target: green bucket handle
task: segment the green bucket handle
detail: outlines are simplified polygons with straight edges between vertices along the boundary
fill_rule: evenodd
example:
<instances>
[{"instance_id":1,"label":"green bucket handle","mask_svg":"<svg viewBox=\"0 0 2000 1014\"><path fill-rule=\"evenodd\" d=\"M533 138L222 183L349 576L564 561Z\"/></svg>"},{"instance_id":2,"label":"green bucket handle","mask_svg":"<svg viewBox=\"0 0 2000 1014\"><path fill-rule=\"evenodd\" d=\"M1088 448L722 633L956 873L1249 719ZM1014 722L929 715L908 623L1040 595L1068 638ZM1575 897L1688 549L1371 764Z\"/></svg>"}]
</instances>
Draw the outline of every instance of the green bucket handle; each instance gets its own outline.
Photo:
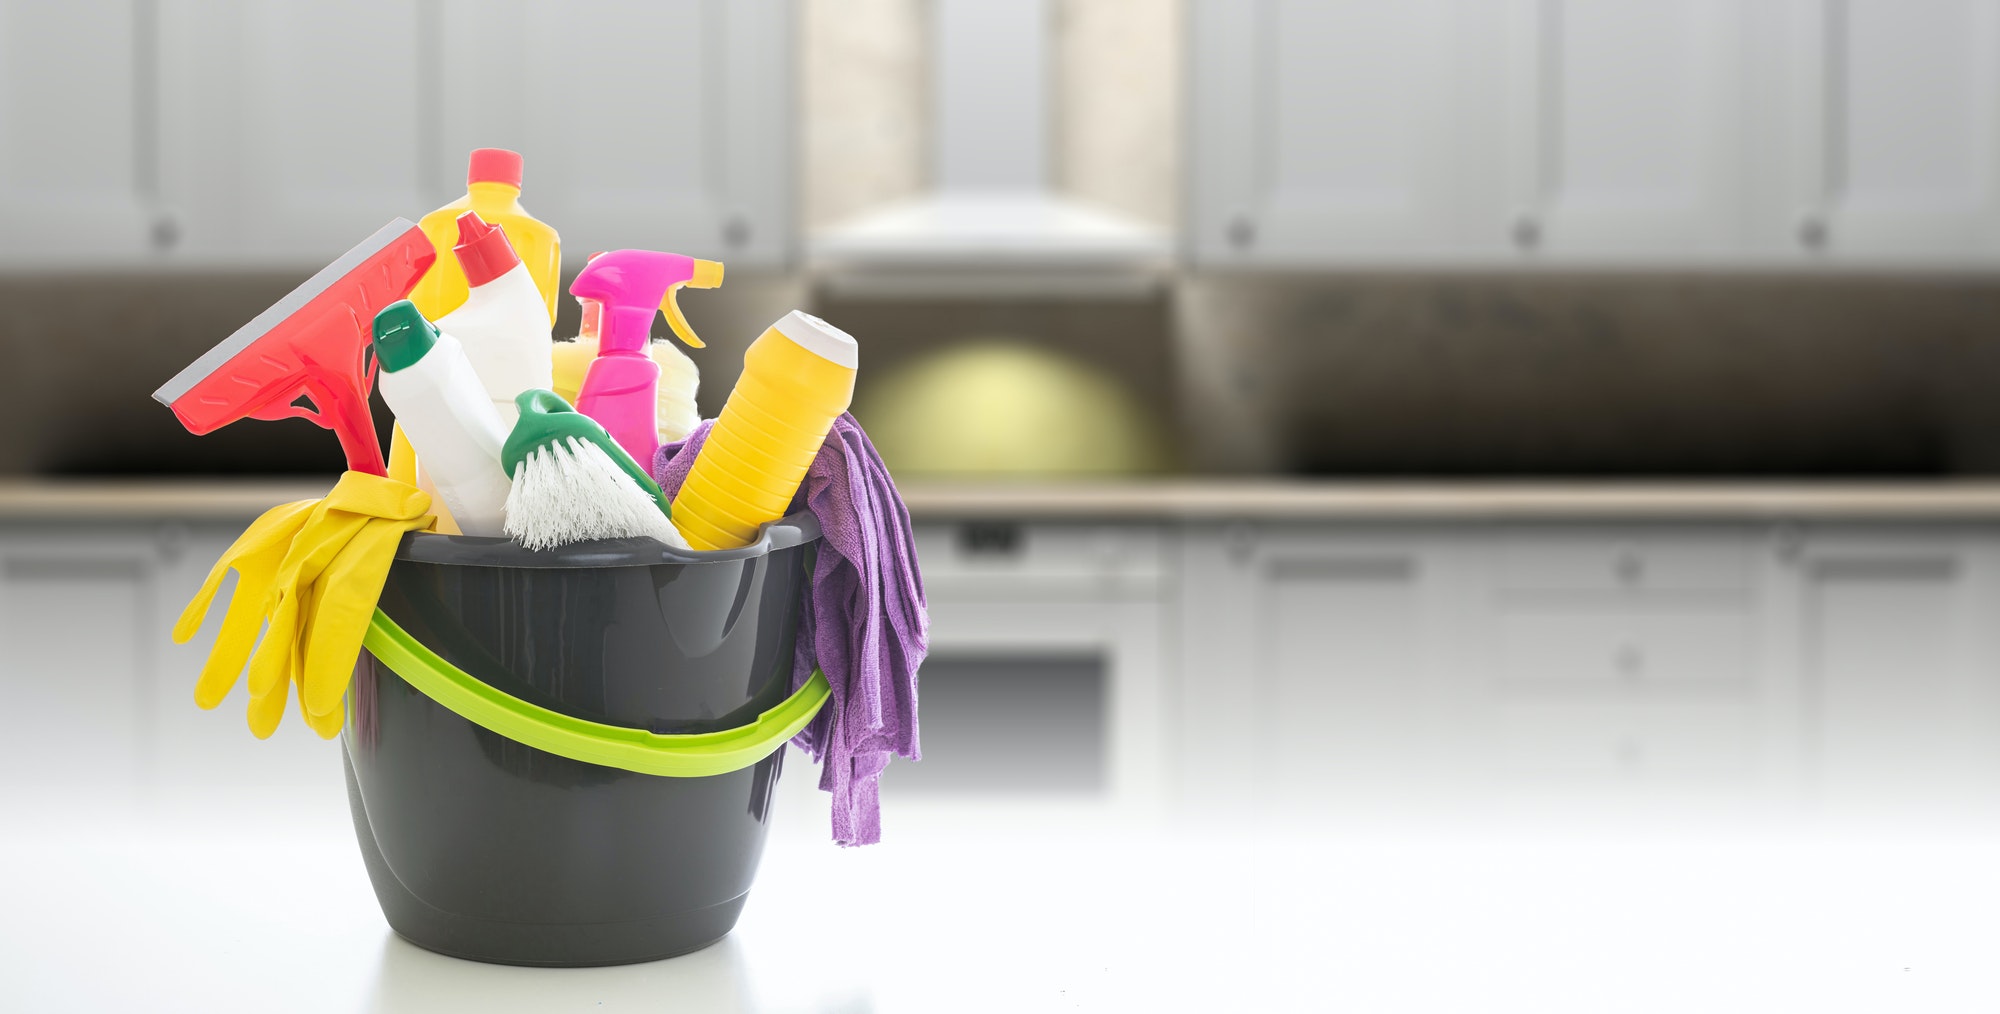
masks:
<instances>
[{"instance_id":1,"label":"green bucket handle","mask_svg":"<svg viewBox=\"0 0 2000 1014\"><path fill-rule=\"evenodd\" d=\"M658 734L642 729L608 725L565 715L511 696L465 673L419 642L377 608L364 637L364 646L403 680L450 711L479 726L507 738L564 758L645 774L674 777L704 777L736 771L761 761L803 729L817 714L831 693L826 677L817 668L808 682L751 724L718 732L694 734Z\"/></svg>"}]
</instances>

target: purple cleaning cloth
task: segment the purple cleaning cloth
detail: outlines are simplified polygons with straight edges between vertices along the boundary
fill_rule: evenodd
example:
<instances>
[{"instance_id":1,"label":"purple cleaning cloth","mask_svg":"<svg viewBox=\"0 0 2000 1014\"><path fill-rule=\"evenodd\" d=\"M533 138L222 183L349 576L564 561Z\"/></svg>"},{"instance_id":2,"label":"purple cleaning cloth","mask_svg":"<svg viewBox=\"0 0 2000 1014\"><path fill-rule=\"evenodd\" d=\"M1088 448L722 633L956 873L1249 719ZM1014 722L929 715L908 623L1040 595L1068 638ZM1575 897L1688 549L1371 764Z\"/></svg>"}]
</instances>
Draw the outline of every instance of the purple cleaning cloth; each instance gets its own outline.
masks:
<instances>
[{"instance_id":1,"label":"purple cleaning cloth","mask_svg":"<svg viewBox=\"0 0 2000 1014\"><path fill-rule=\"evenodd\" d=\"M805 588L791 684L795 690L809 679L816 664L826 675L832 692L829 704L793 741L821 764L820 788L832 795L832 837L844 847L880 841L879 779L892 754L919 759L917 673L928 649L928 616L908 512L875 448L851 414L842 414L835 422L789 510L809 509L823 532L812 581ZM653 464L654 477L669 496L677 495L714 422L703 421L682 443L663 445Z\"/></svg>"}]
</instances>

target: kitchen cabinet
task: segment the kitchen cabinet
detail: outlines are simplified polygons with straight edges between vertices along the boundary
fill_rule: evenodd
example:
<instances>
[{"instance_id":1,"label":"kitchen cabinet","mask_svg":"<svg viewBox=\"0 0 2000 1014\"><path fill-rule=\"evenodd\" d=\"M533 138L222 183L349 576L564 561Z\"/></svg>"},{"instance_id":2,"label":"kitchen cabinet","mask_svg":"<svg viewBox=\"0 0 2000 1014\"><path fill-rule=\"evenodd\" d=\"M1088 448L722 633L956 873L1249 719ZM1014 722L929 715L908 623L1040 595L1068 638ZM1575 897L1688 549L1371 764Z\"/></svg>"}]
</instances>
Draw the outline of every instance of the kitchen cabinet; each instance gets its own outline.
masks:
<instances>
[{"instance_id":1,"label":"kitchen cabinet","mask_svg":"<svg viewBox=\"0 0 2000 1014\"><path fill-rule=\"evenodd\" d=\"M1974 810L2000 786L2000 627L2000 541L1992 530L1885 526L1809 531L1783 523L1690 524L1656 521L1636 524L1448 524L1407 529L1376 524L1194 525L1182 533L1176 635L1181 674L1172 738L1182 801L1197 813L1231 806L1324 817L1399 805L1667 804L1733 812L1880 812L1880 807Z\"/></svg>"},{"instance_id":2,"label":"kitchen cabinet","mask_svg":"<svg viewBox=\"0 0 2000 1014\"><path fill-rule=\"evenodd\" d=\"M188 259L307 265L328 262L399 214L413 219L441 201L429 200L420 185L422 169L442 154L427 114L423 6L388 0L275 4L239 0L162 6L159 41L162 181L174 246Z\"/></svg>"},{"instance_id":3,"label":"kitchen cabinet","mask_svg":"<svg viewBox=\"0 0 2000 1014\"><path fill-rule=\"evenodd\" d=\"M931 656L923 671L926 764L891 766L886 797L968 802L987 821L1011 800L1065 799L1074 817L1252 814L1313 820L1429 807L1673 803L1738 811L1989 816L2000 780L2000 526L1970 524L1594 521L1563 522L920 522L915 531L931 609ZM271 742L256 741L242 727L242 687L215 713L196 710L190 696L230 587L193 644L170 644L173 620L243 521L14 522L0 527L0 649L14 720L0 740L0 785L23 794L106 800L172 817L219 807L339 806L338 752L289 715ZM808 777L781 791L825 806Z\"/></svg>"},{"instance_id":4,"label":"kitchen cabinet","mask_svg":"<svg viewBox=\"0 0 2000 1014\"><path fill-rule=\"evenodd\" d=\"M158 114L152 103L151 31L157 7L144 0L79 0L73 3L0 3L0 266L63 266L105 257L138 258L150 251L158 188L155 140Z\"/></svg>"},{"instance_id":5,"label":"kitchen cabinet","mask_svg":"<svg viewBox=\"0 0 2000 1014\"><path fill-rule=\"evenodd\" d=\"M1274 268L1394 265L1743 267L1881 266L1986 267L2000 254L2000 5L1990 0L1790 0L1770 5L1719 0L1524 0L1382 4L1196 0L1190 12L1190 256L1199 267Z\"/></svg>"},{"instance_id":6,"label":"kitchen cabinet","mask_svg":"<svg viewBox=\"0 0 2000 1014\"><path fill-rule=\"evenodd\" d=\"M526 156L524 204L559 230L574 261L598 249L634 246L679 250L744 266L782 266L792 253L793 6L785 0L680 0L671 4L611 0L579 5L372 0L272 4L238 0L194 4L92 0L76 4L0 5L0 266L125 266L161 263L288 270L319 267L398 215L412 220L464 192L465 155L476 146L514 147Z\"/></svg>"},{"instance_id":7,"label":"kitchen cabinet","mask_svg":"<svg viewBox=\"0 0 2000 1014\"><path fill-rule=\"evenodd\" d=\"M1804 762L1801 789L1819 808L1834 814L1985 813L1990 809L1968 801L1990 798L2000 779L2000 653L1993 616L2000 615L1994 533L1989 529L1909 531L1837 527L1802 535L1794 552L1788 673L1797 702L1797 749Z\"/></svg>"},{"instance_id":8,"label":"kitchen cabinet","mask_svg":"<svg viewBox=\"0 0 2000 1014\"><path fill-rule=\"evenodd\" d=\"M1762 765L1763 671L1760 643L1766 616L1760 533L1742 526L1696 527L1655 524L1635 527L1567 526L1501 528L1489 534L1496 549L1475 640L1484 646L1493 786L1504 793L1607 786L1646 794L1695 787L1720 795L1757 791L1773 777Z\"/></svg>"},{"instance_id":9,"label":"kitchen cabinet","mask_svg":"<svg viewBox=\"0 0 2000 1014\"><path fill-rule=\"evenodd\" d=\"M1191 249L1196 262L1208 266L1424 261L1505 250L1499 188L1499 63L1490 42L1501 26L1495 5L1457 0L1421 0L1392 4L1295 0L1248 4L1197 1L1190 11Z\"/></svg>"},{"instance_id":10,"label":"kitchen cabinet","mask_svg":"<svg viewBox=\"0 0 2000 1014\"><path fill-rule=\"evenodd\" d=\"M270 741L257 741L242 725L246 690L240 685L216 712L203 712L193 704L193 689L234 582L227 581L204 630L187 646L170 642L171 627L215 560L241 531L242 524L127 521L85 524L17 523L0 527L0 676L6 684L11 721L0 741L0 782L8 792L58 809L86 805L124 808L94 817L146 816L199 820L198 813L218 805L277 819L290 809L337 805L341 795L337 746L318 739L292 713Z\"/></svg>"},{"instance_id":11,"label":"kitchen cabinet","mask_svg":"<svg viewBox=\"0 0 2000 1014\"><path fill-rule=\"evenodd\" d=\"M1260 802L1270 811L1329 816L1415 805L1483 805L1580 792L1604 798L1652 799L1679 791L1735 800L1764 790L1763 573L1753 532L1669 526L1579 527L1318 525L1197 526L1184 534L1179 631L1184 674L1177 739L1187 800L1200 808Z\"/></svg>"},{"instance_id":12,"label":"kitchen cabinet","mask_svg":"<svg viewBox=\"0 0 2000 1014\"><path fill-rule=\"evenodd\" d=\"M1565 0L1512 0L1503 4L1431 0L1407 4L1300 3L1196 3L1191 66L1193 257L1206 266L1350 264L1522 264L1668 257L1706 259L1734 255L1743 247L1748 23L1745 5L1726 1L1582 3Z\"/></svg>"},{"instance_id":13,"label":"kitchen cabinet","mask_svg":"<svg viewBox=\"0 0 2000 1014\"><path fill-rule=\"evenodd\" d=\"M791 4L781 0L601 0L595 3L554 5L522 0L442 0L440 14L447 42L437 48L441 153L426 179L432 191L448 195L463 192L464 153L476 147L513 147L525 156L524 204L558 228L572 260L595 250L635 247L673 250L742 266L781 266L792 253L794 37Z\"/></svg>"},{"instance_id":14,"label":"kitchen cabinet","mask_svg":"<svg viewBox=\"0 0 2000 1014\"><path fill-rule=\"evenodd\" d=\"M1183 536L1177 630L1182 671L1175 737L1183 799L1196 810L1253 806L1285 814L1320 813L1323 807L1391 807L1414 796L1456 789L1450 776L1474 713L1478 687L1456 631L1467 626L1468 570L1477 548L1458 533L1373 527L1238 524L1192 527Z\"/></svg>"},{"instance_id":15,"label":"kitchen cabinet","mask_svg":"<svg viewBox=\"0 0 2000 1014\"><path fill-rule=\"evenodd\" d=\"M1785 127L1791 200L1788 240L1794 248L1836 263L1993 263L2000 255L2000 4L1983 0L1795 0L1782 57L1788 73Z\"/></svg>"},{"instance_id":16,"label":"kitchen cabinet","mask_svg":"<svg viewBox=\"0 0 2000 1014\"><path fill-rule=\"evenodd\" d=\"M1744 153L1748 7L1734 0L1588 0L1513 0L1504 50L1508 64L1505 136L1512 221L1508 240L1520 253L1558 260L1671 256L1698 259L1731 256L1743 246Z\"/></svg>"},{"instance_id":17,"label":"kitchen cabinet","mask_svg":"<svg viewBox=\"0 0 2000 1014\"><path fill-rule=\"evenodd\" d=\"M109 788L108 804L127 807L138 803L148 774L157 665L156 642L160 570L157 547L144 531L10 530L0 533L0 652L6 660L9 724L0 741L0 774L14 791L48 794L40 803L62 803L62 796Z\"/></svg>"}]
</instances>

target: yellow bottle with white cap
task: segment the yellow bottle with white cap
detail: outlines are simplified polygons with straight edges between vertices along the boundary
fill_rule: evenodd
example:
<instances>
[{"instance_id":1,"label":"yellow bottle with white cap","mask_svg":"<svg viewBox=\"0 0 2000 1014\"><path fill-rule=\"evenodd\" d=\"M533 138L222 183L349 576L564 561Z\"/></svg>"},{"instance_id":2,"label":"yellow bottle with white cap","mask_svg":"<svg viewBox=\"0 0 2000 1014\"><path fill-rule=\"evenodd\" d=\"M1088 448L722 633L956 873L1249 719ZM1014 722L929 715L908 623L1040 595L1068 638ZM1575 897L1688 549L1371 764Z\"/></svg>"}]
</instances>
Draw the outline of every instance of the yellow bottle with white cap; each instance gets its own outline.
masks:
<instances>
[{"instance_id":1,"label":"yellow bottle with white cap","mask_svg":"<svg viewBox=\"0 0 2000 1014\"><path fill-rule=\"evenodd\" d=\"M738 548L754 542L760 527L783 516L833 423L851 403L858 358L857 342L845 332L807 313L793 311L766 330L746 351L743 371L673 503L672 519L694 550Z\"/></svg>"}]
</instances>

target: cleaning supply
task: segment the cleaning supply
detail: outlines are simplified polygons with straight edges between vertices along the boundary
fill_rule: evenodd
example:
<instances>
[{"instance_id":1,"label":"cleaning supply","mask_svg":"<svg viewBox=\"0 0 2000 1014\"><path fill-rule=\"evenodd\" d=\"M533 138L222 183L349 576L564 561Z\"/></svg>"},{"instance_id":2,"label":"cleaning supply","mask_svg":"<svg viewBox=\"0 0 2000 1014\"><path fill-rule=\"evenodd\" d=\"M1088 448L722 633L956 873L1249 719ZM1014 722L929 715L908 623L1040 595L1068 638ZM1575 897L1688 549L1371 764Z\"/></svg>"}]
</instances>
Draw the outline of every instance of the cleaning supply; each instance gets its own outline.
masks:
<instances>
[{"instance_id":1,"label":"cleaning supply","mask_svg":"<svg viewBox=\"0 0 2000 1014\"><path fill-rule=\"evenodd\" d=\"M579 411L599 421L636 460L650 462L658 450L657 384L661 369L647 352L655 309L665 310L671 330L691 347L704 347L678 308L677 293L681 287L712 288L722 284L723 264L675 254L641 250L618 250L593 256L571 284L570 293L585 303L585 313L598 315L598 352L586 371L575 405Z\"/></svg>"},{"instance_id":2,"label":"cleaning supply","mask_svg":"<svg viewBox=\"0 0 2000 1014\"><path fill-rule=\"evenodd\" d=\"M649 355L660 370L656 386L656 422L661 444L683 441L701 421L697 401L700 379L697 364L671 341L651 341L648 348ZM594 328L588 334L580 334L575 340L555 342L552 347L552 390L573 404L581 388L586 370L598 353L598 341Z\"/></svg>"},{"instance_id":3,"label":"cleaning supply","mask_svg":"<svg viewBox=\"0 0 2000 1014\"><path fill-rule=\"evenodd\" d=\"M656 421L661 444L682 441L700 421L696 398L699 390L699 372L694 361L669 341L649 341L648 352L660 371L656 384ZM580 299L581 319L578 337L572 341L556 343L552 351L553 391L575 404L589 366L598 354L603 304L593 299ZM686 324L670 288L668 301L670 326L678 319L682 327ZM702 347L699 338L691 338L697 347Z\"/></svg>"},{"instance_id":4,"label":"cleaning supply","mask_svg":"<svg viewBox=\"0 0 2000 1014\"><path fill-rule=\"evenodd\" d=\"M927 609L908 511L879 455L852 415L840 415L802 481L800 499L823 533L801 614L790 686L803 687L821 670L831 686L832 702L793 741L822 764L820 788L831 794L832 837L842 845L870 844L880 840L878 779L893 755L919 759L917 675L929 646ZM685 443L663 447L653 469L664 490L682 492L691 468L699 464L716 422L703 423Z\"/></svg>"},{"instance_id":5,"label":"cleaning supply","mask_svg":"<svg viewBox=\"0 0 2000 1014\"><path fill-rule=\"evenodd\" d=\"M514 482L506 503L505 532L528 549L549 549L584 541L648 536L667 545L688 548L670 521L671 507L655 482L598 424L549 391L528 391L518 398L519 419L502 447L501 463Z\"/></svg>"},{"instance_id":6,"label":"cleaning supply","mask_svg":"<svg viewBox=\"0 0 2000 1014\"><path fill-rule=\"evenodd\" d=\"M452 251L460 241L458 218L468 210L476 213L480 220L500 228L540 292L550 324L555 320L560 277L560 240L556 230L534 218L520 204L523 162L521 154L507 149L483 148L470 153L467 176L467 194L424 216L419 224L435 250L435 265L409 296L426 318L435 321L460 307L468 298L468 278Z\"/></svg>"},{"instance_id":7,"label":"cleaning supply","mask_svg":"<svg viewBox=\"0 0 2000 1014\"><path fill-rule=\"evenodd\" d=\"M425 475L432 481L463 535L501 536L505 527L505 505L512 485L500 464L501 448L508 435L508 426L491 403L459 338L425 319L410 300L401 300L381 310L374 319L374 347L381 370L379 383L382 394L422 460Z\"/></svg>"},{"instance_id":8,"label":"cleaning supply","mask_svg":"<svg viewBox=\"0 0 2000 1014\"><path fill-rule=\"evenodd\" d=\"M259 738L269 738L281 720L291 685L299 688L302 715L316 734L329 740L338 734L344 722L342 701L393 558L405 532L431 527L430 498L413 486L383 477L349 470L324 499L286 503L263 514L225 551L174 625L172 638L184 644L198 631L228 570L239 574L223 623L195 687L196 704L208 710L222 702L248 664L250 730Z\"/></svg>"},{"instance_id":9,"label":"cleaning supply","mask_svg":"<svg viewBox=\"0 0 2000 1014\"><path fill-rule=\"evenodd\" d=\"M845 412L851 400L859 353L853 337L818 318L795 310L767 329L746 352L743 371L675 500L675 523L695 549L725 549L750 544L761 526L782 516L837 417Z\"/></svg>"},{"instance_id":10,"label":"cleaning supply","mask_svg":"<svg viewBox=\"0 0 2000 1014\"><path fill-rule=\"evenodd\" d=\"M436 255L417 226L399 217L333 262L168 381L152 397L170 407L190 432L200 436L243 418L272 420L298 416L337 433L351 470L383 476L387 470L367 402L374 369L368 358L368 323L382 307L405 296L430 267Z\"/></svg>"},{"instance_id":11,"label":"cleaning supply","mask_svg":"<svg viewBox=\"0 0 2000 1014\"><path fill-rule=\"evenodd\" d=\"M505 425L511 426L516 416L515 398L524 391L551 387L550 327L540 289L500 228L487 223L469 210L458 216L459 242L452 250L470 287L466 300L456 309L436 320L437 327L458 338L472 367Z\"/></svg>"}]
</instances>

